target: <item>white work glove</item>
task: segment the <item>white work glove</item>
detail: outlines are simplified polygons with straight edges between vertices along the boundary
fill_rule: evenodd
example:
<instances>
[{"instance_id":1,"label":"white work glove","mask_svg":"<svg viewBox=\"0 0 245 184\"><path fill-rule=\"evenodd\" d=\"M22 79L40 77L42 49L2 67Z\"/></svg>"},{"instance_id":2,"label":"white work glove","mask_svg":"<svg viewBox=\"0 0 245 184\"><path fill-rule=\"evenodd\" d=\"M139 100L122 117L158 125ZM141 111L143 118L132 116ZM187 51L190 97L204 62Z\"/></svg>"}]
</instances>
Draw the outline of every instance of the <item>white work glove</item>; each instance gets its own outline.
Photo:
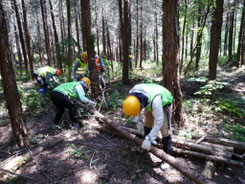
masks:
<instances>
[{"instance_id":1,"label":"white work glove","mask_svg":"<svg viewBox=\"0 0 245 184\"><path fill-rule=\"evenodd\" d=\"M143 142L141 146L142 148L148 151L151 149L151 142L149 137L147 136L146 136L144 141Z\"/></svg>"},{"instance_id":2,"label":"white work glove","mask_svg":"<svg viewBox=\"0 0 245 184\"><path fill-rule=\"evenodd\" d=\"M88 103L94 107L96 107L96 102L91 101L93 100L88 100Z\"/></svg>"}]
</instances>

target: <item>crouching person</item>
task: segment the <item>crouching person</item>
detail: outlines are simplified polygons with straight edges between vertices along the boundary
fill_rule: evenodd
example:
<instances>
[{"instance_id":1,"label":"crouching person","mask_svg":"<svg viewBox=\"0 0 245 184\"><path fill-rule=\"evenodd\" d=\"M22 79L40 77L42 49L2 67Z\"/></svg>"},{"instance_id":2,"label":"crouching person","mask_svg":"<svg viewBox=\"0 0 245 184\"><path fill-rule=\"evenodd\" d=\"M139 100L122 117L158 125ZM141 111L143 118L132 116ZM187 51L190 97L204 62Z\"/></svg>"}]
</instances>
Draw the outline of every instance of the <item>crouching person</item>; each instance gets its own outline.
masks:
<instances>
[{"instance_id":1,"label":"crouching person","mask_svg":"<svg viewBox=\"0 0 245 184\"><path fill-rule=\"evenodd\" d=\"M69 109L70 114L70 118L73 123L73 125L80 124L78 125L82 126L81 122L79 120L76 116L76 110L74 102L72 99L79 98L79 100L83 103L91 104L92 106L96 106L96 103L92 101L85 96L90 86L90 82L89 78L85 77L80 81L78 82L70 82L62 84L53 89L51 93L51 99L53 103L56 107L57 111L52 128L55 128L59 123L65 110L65 108Z\"/></svg>"},{"instance_id":2,"label":"crouching person","mask_svg":"<svg viewBox=\"0 0 245 184\"><path fill-rule=\"evenodd\" d=\"M155 84L142 83L134 86L129 92L129 94L123 104L123 111L126 116L138 116L141 110L145 108L145 114L144 112L145 118L144 127L145 139L142 144L142 148L148 151L150 150L152 144L156 144L155 140L160 130L162 135L163 150L168 154L172 155L172 149L171 126L171 104L173 100L173 96L171 94L167 89L162 86ZM160 169L165 170L169 168L169 166L167 163L163 162Z\"/></svg>"}]
</instances>

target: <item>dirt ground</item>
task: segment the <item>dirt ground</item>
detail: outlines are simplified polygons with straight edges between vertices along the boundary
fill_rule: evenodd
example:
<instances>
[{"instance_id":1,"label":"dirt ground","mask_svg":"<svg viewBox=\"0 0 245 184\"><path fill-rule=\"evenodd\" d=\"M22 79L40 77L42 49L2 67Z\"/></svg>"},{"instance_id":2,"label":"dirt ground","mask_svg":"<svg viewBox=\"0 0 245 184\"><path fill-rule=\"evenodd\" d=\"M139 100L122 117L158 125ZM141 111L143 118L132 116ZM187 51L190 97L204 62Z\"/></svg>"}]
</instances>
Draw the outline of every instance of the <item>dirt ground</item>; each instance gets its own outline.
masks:
<instances>
[{"instance_id":1,"label":"dirt ground","mask_svg":"<svg viewBox=\"0 0 245 184\"><path fill-rule=\"evenodd\" d=\"M189 179L172 167L166 171L161 171L159 167L162 161L152 154L142 151L133 143L121 137L116 135L114 131L105 131L105 126L96 121L92 115L83 120L84 125L81 129L60 129L53 130L51 127L55 113L53 105L49 105L46 109L41 116L36 116L31 113L25 113L26 121L30 135L31 135L29 149L33 150L49 138L62 139L62 142L34 156L34 159L21 166L16 173L33 178L27 179L11 175L0 178L0 183L33 184L44 184L48 183L65 184L144 184L155 184L170 183L180 184L193 183ZM214 163L213 170L213 174L211 179L214 183L231 184L229 183L240 184L245 184L245 170L240 168ZM11 132L10 122L5 115L1 117L0 130L0 160L2 161L11 156L17 155L26 149L21 150L9 146L8 141L10 140ZM205 166L206 161L189 156L174 155L178 160L190 170L194 172L201 173ZM239 75L232 79L231 94L239 95L243 98L245 94L245 74ZM121 107L117 107L113 111L101 112L119 125L124 125L128 123L123 116ZM190 99L199 86L198 82L194 85L187 82L182 82L182 89L185 98ZM126 85L120 84L117 88L120 94L126 95L128 90L134 85ZM204 126L197 131L209 133ZM65 112L63 119L69 119L68 112ZM179 129L175 127L175 133ZM187 122L191 124L191 120Z\"/></svg>"}]
</instances>

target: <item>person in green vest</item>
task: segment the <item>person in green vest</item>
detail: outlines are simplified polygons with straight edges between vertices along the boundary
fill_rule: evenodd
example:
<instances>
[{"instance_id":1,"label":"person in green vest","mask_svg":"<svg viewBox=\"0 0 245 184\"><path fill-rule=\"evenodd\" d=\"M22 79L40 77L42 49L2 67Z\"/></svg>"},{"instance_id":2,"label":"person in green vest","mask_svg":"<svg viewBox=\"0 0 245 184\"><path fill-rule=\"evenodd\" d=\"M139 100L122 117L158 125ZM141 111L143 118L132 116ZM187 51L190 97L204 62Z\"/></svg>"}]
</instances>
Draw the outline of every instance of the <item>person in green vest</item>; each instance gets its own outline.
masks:
<instances>
[{"instance_id":1,"label":"person in green vest","mask_svg":"<svg viewBox=\"0 0 245 184\"><path fill-rule=\"evenodd\" d=\"M123 111L126 116L139 116L141 110L145 109L144 113L145 117L144 128L145 138L141 146L144 149L148 151L150 150L152 144L156 144L156 139L159 132L161 131L162 136L163 150L167 153L171 155L172 153L172 141L171 134L172 136L171 123L171 104L173 100L173 96L171 94L169 90L160 85L156 84L146 83L141 83L143 84L138 84L133 87L129 92L129 94L123 104ZM169 168L168 164L163 161L160 167L163 171Z\"/></svg>"},{"instance_id":2,"label":"person in green vest","mask_svg":"<svg viewBox=\"0 0 245 184\"><path fill-rule=\"evenodd\" d=\"M62 73L62 71L51 67L50 66L47 66L39 68L36 70L35 69L34 76L37 82L40 86L40 93L45 93L48 88L48 86L50 86L52 87L49 82L51 78L57 83L58 83L58 80L55 78L53 77L55 76L59 77Z\"/></svg>"},{"instance_id":3,"label":"person in green vest","mask_svg":"<svg viewBox=\"0 0 245 184\"><path fill-rule=\"evenodd\" d=\"M56 107L57 111L52 128L55 128L59 123L65 110L65 108L69 109L70 114L70 118L72 122L73 125L78 125L82 126L81 122L79 120L76 116L77 115L74 102L72 99L78 98L81 102L86 104L90 104L95 107L96 103L89 99L85 96L90 86L91 82L88 77L84 77L78 82L70 82L62 84L53 89L53 90L50 95L53 103Z\"/></svg>"},{"instance_id":4,"label":"person in green vest","mask_svg":"<svg viewBox=\"0 0 245 184\"><path fill-rule=\"evenodd\" d=\"M88 56L87 52L82 52L80 58L77 58L75 62L74 63L72 73L74 82L75 81L80 81L81 78L85 76L87 76L88 67L87 64L88 60Z\"/></svg>"}]
</instances>

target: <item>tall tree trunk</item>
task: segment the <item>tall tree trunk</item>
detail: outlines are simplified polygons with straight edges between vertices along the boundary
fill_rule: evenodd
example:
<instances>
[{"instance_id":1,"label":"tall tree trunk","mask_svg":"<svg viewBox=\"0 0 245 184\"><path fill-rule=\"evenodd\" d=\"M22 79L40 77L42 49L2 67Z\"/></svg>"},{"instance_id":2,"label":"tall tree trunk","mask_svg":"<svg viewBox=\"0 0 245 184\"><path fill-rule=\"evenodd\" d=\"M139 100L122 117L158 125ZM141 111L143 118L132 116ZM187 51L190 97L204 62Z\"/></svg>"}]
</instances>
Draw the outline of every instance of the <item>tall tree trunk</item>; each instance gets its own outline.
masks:
<instances>
[{"instance_id":1,"label":"tall tree trunk","mask_svg":"<svg viewBox=\"0 0 245 184\"><path fill-rule=\"evenodd\" d=\"M219 48L220 44L216 44L219 43L220 43L221 37L221 33L223 14L223 6L224 0L216 0L216 6L213 15L212 20L211 31L210 46L209 65L209 79L212 80L216 79L216 75L218 58Z\"/></svg>"},{"instance_id":2,"label":"tall tree trunk","mask_svg":"<svg viewBox=\"0 0 245 184\"><path fill-rule=\"evenodd\" d=\"M99 86L99 82L97 78L96 71L96 66L94 60L95 56L94 47L94 38L91 32L91 19L90 4L90 0L81 0L81 7L82 12L87 12L82 14L82 22L84 23L83 28L83 38L87 39L85 40L87 48L88 56L89 61L88 62L90 74L91 84L91 90L94 98L97 98L99 95L99 90L98 92Z\"/></svg>"},{"instance_id":3,"label":"tall tree trunk","mask_svg":"<svg viewBox=\"0 0 245 184\"><path fill-rule=\"evenodd\" d=\"M228 48L228 52L229 62L232 62L232 58L233 44L233 34L234 18L234 13L235 11L234 6L231 11L230 19L229 34L229 39Z\"/></svg>"},{"instance_id":4,"label":"tall tree trunk","mask_svg":"<svg viewBox=\"0 0 245 184\"><path fill-rule=\"evenodd\" d=\"M122 0L118 0L119 12L120 28L119 43L119 48L120 62L123 62L124 58L122 61L123 46L123 38L124 32L123 34L124 28L123 19L122 4Z\"/></svg>"},{"instance_id":5,"label":"tall tree trunk","mask_svg":"<svg viewBox=\"0 0 245 184\"><path fill-rule=\"evenodd\" d=\"M30 74L33 81L34 79L34 74L33 76L34 71L33 60L32 48L31 39L28 26L27 14L26 9L25 1L23 0L22 0L22 4L23 16L24 20L23 24L24 22L25 37L27 49L28 58L30 70Z\"/></svg>"},{"instance_id":6,"label":"tall tree trunk","mask_svg":"<svg viewBox=\"0 0 245 184\"><path fill-rule=\"evenodd\" d=\"M43 50L41 38L40 24L39 19L38 12L36 11L37 28L37 36L38 46L39 60L42 67L43 65L43 56L44 58L43 54Z\"/></svg>"},{"instance_id":7,"label":"tall tree trunk","mask_svg":"<svg viewBox=\"0 0 245 184\"><path fill-rule=\"evenodd\" d=\"M139 4L138 1L140 0L136 0L136 46L135 51L136 49L135 54L135 68L137 68L138 64L138 60L139 46L139 29L138 31L139 23L139 10L138 6L139 8Z\"/></svg>"},{"instance_id":8,"label":"tall tree trunk","mask_svg":"<svg viewBox=\"0 0 245 184\"><path fill-rule=\"evenodd\" d=\"M18 37L16 25L14 25L15 38L17 51L18 55L18 59L19 65L20 74L22 75L22 69L23 71L22 62L23 61L20 49L19 41L19 37Z\"/></svg>"},{"instance_id":9,"label":"tall tree trunk","mask_svg":"<svg viewBox=\"0 0 245 184\"><path fill-rule=\"evenodd\" d=\"M87 29L86 31L87 26L84 24L88 23L86 22L87 20L83 17L87 17L86 13L87 13L85 9L83 8L85 7L82 7L83 2L82 1L84 0L80 0L81 8L81 13L82 21L81 25L82 31L82 37L83 47L83 51L87 51L87 45L86 40L88 40L84 37L87 33ZM88 1L90 0L86 0L86 2Z\"/></svg>"},{"instance_id":10,"label":"tall tree trunk","mask_svg":"<svg viewBox=\"0 0 245 184\"><path fill-rule=\"evenodd\" d=\"M96 38L97 43L96 41L97 45L97 54L100 55L99 40L99 32L97 20L98 19L97 8L97 1L95 0L95 22L96 30L96 34L97 40Z\"/></svg>"},{"instance_id":11,"label":"tall tree trunk","mask_svg":"<svg viewBox=\"0 0 245 184\"><path fill-rule=\"evenodd\" d=\"M180 68L180 73L181 75L183 64L184 57L184 53L185 47L184 49L185 37L185 29L186 25L187 13L188 9L187 0L183 1L185 2L185 12L183 25L182 32L182 49L181 53Z\"/></svg>"},{"instance_id":12,"label":"tall tree trunk","mask_svg":"<svg viewBox=\"0 0 245 184\"><path fill-rule=\"evenodd\" d=\"M123 72L122 81L124 84L128 84L129 82L129 71L128 73L129 67L129 14L128 9L129 2L128 0L124 0L124 19L123 26L124 24L123 37Z\"/></svg>"},{"instance_id":13,"label":"tall tree trunk","mask_svg":"<svg viewBox=\"0 0 245 184\"><path fill-rule=\"evenodd\" d=\"M227 56L227 42L228 36L229 22L229 12L227 12L226 17L225 31L224 44L224 51L223 55L226 56Z\"/></svg>"},{"instance_id":14,"label":"tall tree trunk","mask_svg":"<svg viewBox=\"0 0 245 184\"><path fill-rule=\"evenodd\" d=\"M103 49L103 57L106 57L106 42L105 29L106 29L105 26L104 14L104 10L102 8L102 35Z\"/></svg>"},{"instance_id":15,"label":"tall tree trunk","mask_svg":"<svg viewBox=\"0 0 245 184\"><path fill-rule=\"evenodd\" d=\"M48 65L52 66L52 62L51 51L49 39L49 33L47 21L46 5L46 0L40 0L41 9L43 22L43 26L45 37L46 50L48 58Z\"/></svg>"},{"instance_id":16,"label":"tall tree trunk","mask_svg":"<svg viewBox=\"0 0 245 184\"><path fill-rule=\"evenodd\" d=\"M234 15L234 32L233 39L234 37L233 41L232 46L233 44L233 52L234 54L235 50L236 45L235 47L236 43L236 28L237 16L237 12L235 8Z\"/></svg>"},{"instance_id":17,"label":"tall tree trunk","mask_svg":"<svg viewBox=\"0 0 245 184\"><path fill-rule=\"evenodd\" d=\"M240 27L239 37L238 44L237 59L237 67L241 67L242 63L243 48L242 50L243 46L242 47L243 43L244 31L245 17L245 0L243 2L243 4L242 15Z\"/></svg>"},{"instance_id":18,"label":"tall tree trunk","mask_svg":"<svg viewBox=\"0 0 245 184\"><path fill-rule=\"evenodd\" d=\"M155 15L156 13L155 18L155 38L156 52L156 62L158 66L159 63L159 58L158 43L158 22L157 11L155 11ZM156 5L155 3L155 7L156 9ZM156 4L156 1L155 2Z\"/></svg>"},{"instance_id":19,"label":"tall tree trunk","mask_svg":"<svg viewBox=\"0 0 245 184\"><path fill-rule=\"evenodd\" d=\"M51 0L49 0L50 8L51 16L52 20L52 24L54 33L55 46L56 50L57 64L59 69L62 69L62 65L60 53L59 40L56 26L55 19L54 15L53 8Z\"/></svg>"},{"instance_id":20,"label":"tall tree trunk","mask_svg":"<svg viewBox=\"0 0 245 184\"><path fill-rule=\"evenodd\" d=\"M169 89L172 94L174 98L173 107L174 111L173 112L173 122L180 126L184 125L183 111L182 106L182 95L180 86L179 71L179 44L178 21L178 17L179 1L177 0L163 0L163 29L164 27L163 34L163 59L165 64L164 65L163 71L164 79L164 85L165 85L167 89Z\"/></svg>"},{"instance_id":21,"label":"tall tree trunk","mask_svg":"<svg viewBox=\"0 0 245 184\"><path fill-rule=\"evenodd\" d=\"M16 80L11 59L10 46L9 48L8 32L6 22L7 21L3 7L2 1L0 1L0 28L1 26L0 33L0 68L1 74L3 81L3 86L5 98L6 100L12 127L13 131L13 144L17 144L20 146L24 146L24 142L27 137L28 131L25 123L23 114L16 82Z\"/></svg>"},{"instance_id":22,"label":"tall tree trunk","mask_svg":"<svg viewBox=\"0 0 245 184\"><path fill-rule=\"evenodd\" d=\"M14 6L16 17L18 28L20 39L22 50L23 55L24 59L25 68L26 72L27 75L28 71L28 62L26 49L25 45L24 36L23 34L21 21L19 12L18 7L16 0L12 1L14 2Z\"/></svg>"},{"instance_id":23,"label":"tall tree trunk","mask_svg":"<svg viewBox=\"0 0 245 184\"><path fill-rule=\"evenodd\" d=\"M141 3L140 10L140 68L142 68L143 54L143 12L142 14L143 10L143 3Z\"/></svg>"},{"instance_id":24,"label":"tall tree trunk","mask_svg":"<svg viewBox=\"0 0 245 184\"><path fill-rule=\"evenodd\" d=\"M76 1L74 9L75 11L75 16L74 14L75 18L75 22L76 32L76 37L77 43L80 48L79 44L80 46L80 42L79 29L79 23L78 25L79 19L79 15L77 10L78 8L78 4Z\"/></svg>"},{"instance_id":25,"label":"tall tree trunk","mask_svg":"<svg viewBox=\"0 0 245 184\"><path fill-rule=\"evenodd\" d=\"M68 67L68 80L72 79L71 78L71 68L73 59L72 58L72 44L71 46L72 40L72 34L71 19L70 1L71 0L66 0L67 8L67 21L68 25L67 23L68 28L67 26L68 34L68 40L70 43L68 46L68 63L67 61Z\"/></svg>"}]
</instances>

